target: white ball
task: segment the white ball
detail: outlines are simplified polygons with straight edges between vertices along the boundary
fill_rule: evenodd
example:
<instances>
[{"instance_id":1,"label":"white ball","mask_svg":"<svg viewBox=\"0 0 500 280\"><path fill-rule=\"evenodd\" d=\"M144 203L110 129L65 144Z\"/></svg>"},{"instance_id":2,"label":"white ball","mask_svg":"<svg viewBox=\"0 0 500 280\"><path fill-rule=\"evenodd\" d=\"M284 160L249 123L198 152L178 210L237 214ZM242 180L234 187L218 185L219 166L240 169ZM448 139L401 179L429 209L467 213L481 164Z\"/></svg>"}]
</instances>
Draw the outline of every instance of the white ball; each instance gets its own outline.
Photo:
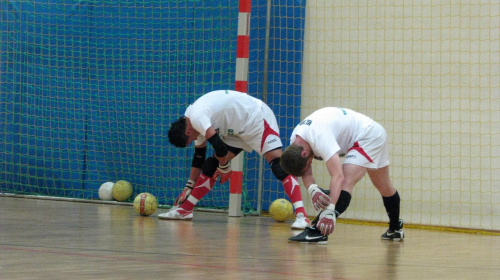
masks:
<instances>
[{"instance_id":1,"label":"white ball","mask_svg":"<svg viewBox=\"0 0 500 280\"><path fill-rule=\"evenodd\" d=\"M113 182L104 182L100 187L98 192L100 200L113 200L112 191L114 184Z\"/></svg>"}]
</instances>

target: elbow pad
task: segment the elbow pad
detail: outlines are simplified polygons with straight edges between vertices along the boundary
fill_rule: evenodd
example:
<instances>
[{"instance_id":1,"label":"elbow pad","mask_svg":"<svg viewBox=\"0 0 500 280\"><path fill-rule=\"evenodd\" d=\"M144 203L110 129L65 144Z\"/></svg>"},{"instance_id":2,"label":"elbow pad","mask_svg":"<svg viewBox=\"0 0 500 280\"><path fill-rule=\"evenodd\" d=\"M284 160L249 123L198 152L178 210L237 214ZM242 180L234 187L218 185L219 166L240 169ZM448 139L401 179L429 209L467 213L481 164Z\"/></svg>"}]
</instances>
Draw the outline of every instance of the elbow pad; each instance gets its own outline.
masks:
<instances>
[{"instance_id":1,"label":"elbow pad","mask_svg":"<svg viewBox=\"0 0 500 280\"><path fill-rule=\"evenodd\" d=\"M201 169L205 160L206 154L206 147L199 148L195 147L195 150L191 165L191 167L199 168Z\"/></svg>"},{"instance_id":2,"label":"elbow pad","mask_svg":"<svg viewBox=\"0 0 500 280\"><path fill-rule=\"evenodd\" d=\"M227 145L223 142L217 134L214 134L213 136L207 139L207 141L211 144L215 151L215 155L218 157L223 157L227 155L228 153L228 149Z\"/></svg>"}]
</instances>

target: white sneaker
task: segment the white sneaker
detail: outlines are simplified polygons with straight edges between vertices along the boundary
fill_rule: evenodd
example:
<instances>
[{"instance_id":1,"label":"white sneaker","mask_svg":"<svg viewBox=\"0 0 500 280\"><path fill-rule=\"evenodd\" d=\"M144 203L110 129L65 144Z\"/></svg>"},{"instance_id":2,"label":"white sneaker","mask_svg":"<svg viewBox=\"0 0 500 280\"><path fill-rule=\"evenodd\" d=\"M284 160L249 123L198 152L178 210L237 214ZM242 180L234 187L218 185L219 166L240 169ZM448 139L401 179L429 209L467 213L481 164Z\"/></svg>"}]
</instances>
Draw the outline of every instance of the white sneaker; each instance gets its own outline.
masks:
<instances>
[{"instance_id":1,"label":"white sneaker","mask_svg":"<svg viewBox=\"0 0 500 280\"><path fill-rule=\"evenodd\" d=\"M306 229L305 228L310 226L311 224L310 220L306 217L305 217L303 213L298 213L300 214L297 214L295 222L294 222L291 227L294 230Z\"/></svg>"},{"instance_id":2,"label":"white sneaker","mask_svg":"<svg viewBox=\"0 0 500 280\"><path fill-rule=\"evenodd\" d=\"M164 213L158 215L158 218L162 219L171 220L184 220L188 221L192 220L193 216L193 211L189 211L182 209L184 208L176 207L172 207L168 212Z\"/></svg>"}]
</instances>

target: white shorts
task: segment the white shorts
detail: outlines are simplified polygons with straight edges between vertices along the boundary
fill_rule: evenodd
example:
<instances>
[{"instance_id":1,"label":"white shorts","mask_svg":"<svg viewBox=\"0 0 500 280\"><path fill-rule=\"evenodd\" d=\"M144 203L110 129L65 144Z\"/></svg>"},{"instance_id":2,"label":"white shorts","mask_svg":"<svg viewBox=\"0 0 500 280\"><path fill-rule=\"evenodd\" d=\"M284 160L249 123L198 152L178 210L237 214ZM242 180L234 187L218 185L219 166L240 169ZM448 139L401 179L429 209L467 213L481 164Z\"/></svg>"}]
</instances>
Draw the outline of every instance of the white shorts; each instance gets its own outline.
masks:
<instances>
[{"instance_id":1,"label":"white shorts","mask_svg":"<svg viewBox=\"0 0 500 280\"><path fill-rule=\"evenodd\" d=\"M271 109L264 103L261 108L261 114L257 114L257 117L253 120L253 124L250 126L250 130L246 131L241 134L233 136L225 136L224 141L227 145L243 149L248 152L256 151L260 156L267 152L283 146L279 134L279 130L276 118Z\"/></svg>"},{"instance_id":2,"label":"white shorts","mask_svg":"<svg viewBox=\"0 0 500 280\"><path fill-rule=\"evenodd\" d=\"M351 147L345 156L344 164L352 164L365 167L371 169L378 169L389 165L388 150L386 143L387 134L384 128L378 123L374 122L371 126L366 129L364 136Z\"/></svg>"}]
</instances>

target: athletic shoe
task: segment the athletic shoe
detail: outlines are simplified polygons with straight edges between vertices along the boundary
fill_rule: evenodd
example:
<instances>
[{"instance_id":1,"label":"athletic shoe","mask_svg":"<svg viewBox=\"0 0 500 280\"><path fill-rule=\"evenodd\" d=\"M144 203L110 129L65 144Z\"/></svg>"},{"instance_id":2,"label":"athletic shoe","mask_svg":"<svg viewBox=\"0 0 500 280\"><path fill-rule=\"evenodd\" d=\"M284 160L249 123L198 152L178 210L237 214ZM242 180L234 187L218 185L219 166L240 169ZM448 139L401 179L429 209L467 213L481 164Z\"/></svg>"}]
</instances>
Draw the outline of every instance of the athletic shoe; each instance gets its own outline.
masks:
<instances>
[{"instance_id":1,"label":"athletic shoe","mask_svg":"<svg viewBox=\"0 0 500 280\"><path fill-rule=\"evenodd\" d=\"M400 219L399 222L399 229L394 231L388 230L380 237L384 240L401 241L405 240L404 239L404 235L403 228L404 223L402 219Z\"/></svg>"},{"instance_id":2,"label":"athletic shoe","mask_svg":"<svg viewBox=\"0 0 500 280\"><path fill-rule=\"evenodd\" d=\"M294 242L312 244L326 245L328 240L328 236L323 236L319 230L314 227L306 227L304 231L298 235L292 237L288 239L290 243L291 242Z\"/></svg>"},{"instance_id":3,"label":"athletic shoe","mask_svg":"<svg viewBox=\"0 0 500 280\"><path fill-rule=\"evenodd\" d=\"M305 217L303 213L298 213L294 222L291 227L294 230L298 230L302 229L302 230L311 225L310 220L306 217Z\"/></svg>"},{"instance_id":4,"label":"athletic shoe","mask_svg":"<svg viewBox=\"0 0 500 280\"><path fill-rule=\"evenodd\" d=\"M188 211L182 208L178 207L173 207L168 212L160 214L157 216L161 219L172 220L184 220L188 221L192 220L193 216L193 211Z\"/></svg>"}]
</instances>

